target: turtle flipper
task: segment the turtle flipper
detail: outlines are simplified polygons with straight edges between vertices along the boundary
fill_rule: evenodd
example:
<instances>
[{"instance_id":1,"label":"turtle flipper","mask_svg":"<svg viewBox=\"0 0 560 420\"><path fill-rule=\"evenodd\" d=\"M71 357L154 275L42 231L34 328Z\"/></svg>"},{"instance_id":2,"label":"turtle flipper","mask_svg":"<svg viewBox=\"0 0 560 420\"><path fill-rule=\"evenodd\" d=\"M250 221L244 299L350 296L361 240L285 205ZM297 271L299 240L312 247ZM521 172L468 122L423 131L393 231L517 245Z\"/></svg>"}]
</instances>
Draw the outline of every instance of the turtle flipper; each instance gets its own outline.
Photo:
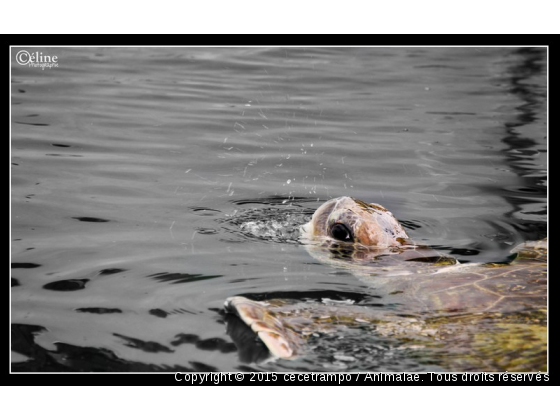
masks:
<instances>
[{"instance_id":1,"label":"turtle flipper","mask_svg":"<svg viewBox=\"0 0 560 420\"><path fill-rule=\"evenodd\" d=\"M291 359L298 355L301 349L302 339L293 331L285 326L281 319L274 315L263 303L255 301L239 296L227 298L223 305L227 311L236 315L257 334L260 339L274 356L285 359Z\"/></svg>"}]
</instances>

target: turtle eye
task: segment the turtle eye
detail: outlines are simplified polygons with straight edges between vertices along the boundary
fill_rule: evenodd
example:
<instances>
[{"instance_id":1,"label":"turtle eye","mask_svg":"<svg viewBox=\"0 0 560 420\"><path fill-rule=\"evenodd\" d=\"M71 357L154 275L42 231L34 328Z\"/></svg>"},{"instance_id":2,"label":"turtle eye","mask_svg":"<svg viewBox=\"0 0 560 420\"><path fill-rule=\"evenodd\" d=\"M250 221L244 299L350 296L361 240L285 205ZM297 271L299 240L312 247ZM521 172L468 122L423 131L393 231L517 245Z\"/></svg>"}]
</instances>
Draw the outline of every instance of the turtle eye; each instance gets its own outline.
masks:
<instances>
[{"instance_id":1,"label":"turtle eye","mask_svg":"<svg viewBox=\"0 0 560 420\"><path fill-rule=\"evenodd\" d=\"M332 226L330 233L333 238L340 241L349 242L353 242L354 240L352 234L345 224L337 223Z\"/></svg>"}]
</instances>

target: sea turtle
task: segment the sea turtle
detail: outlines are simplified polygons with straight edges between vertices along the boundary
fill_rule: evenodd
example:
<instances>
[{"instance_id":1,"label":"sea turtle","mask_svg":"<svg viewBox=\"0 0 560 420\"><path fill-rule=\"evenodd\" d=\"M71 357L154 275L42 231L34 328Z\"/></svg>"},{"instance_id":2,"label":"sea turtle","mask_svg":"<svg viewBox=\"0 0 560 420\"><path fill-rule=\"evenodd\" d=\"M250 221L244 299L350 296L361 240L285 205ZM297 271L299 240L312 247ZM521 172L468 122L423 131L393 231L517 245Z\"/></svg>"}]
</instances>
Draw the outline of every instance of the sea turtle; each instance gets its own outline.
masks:
<instances>
[{"instance_id":1,"label":"sea turtle","mask_svg":"<svg viewBox=\"0 0 560 420\"><path fill-rule=\"evenodd\" d=\"M384 206L364 202L350 197L341 197L325 202L316 210L310 222L301 227L302 239L311 255L323 262L348 269L375 290L382 304L372 305L347 300L271 299L259 301L240 296L228 298L224 304L226 311L236 315L257 334L273 356L282 359L295 359L309 352L308 338L317 337L362 337L366 334L397 339L403 348L416 349L432 362L449 370L471 370L546 371L547 265L547 239L524 243L513 249L510 263L460 264L455 259L412 241L396 218ZM339 354L339 360L353 360L353 354Z\"/></svg>"}]
</instances>

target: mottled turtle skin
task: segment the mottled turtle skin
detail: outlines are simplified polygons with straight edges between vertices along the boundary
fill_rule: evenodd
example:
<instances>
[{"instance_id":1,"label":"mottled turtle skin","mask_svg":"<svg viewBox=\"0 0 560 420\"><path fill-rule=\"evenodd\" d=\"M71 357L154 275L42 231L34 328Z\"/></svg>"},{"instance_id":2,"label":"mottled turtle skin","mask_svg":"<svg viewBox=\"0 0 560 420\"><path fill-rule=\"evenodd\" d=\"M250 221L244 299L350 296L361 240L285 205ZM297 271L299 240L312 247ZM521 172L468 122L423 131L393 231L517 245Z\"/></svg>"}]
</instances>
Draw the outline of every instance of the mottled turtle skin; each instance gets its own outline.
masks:
<instances>
[{"instance_id":1,"label":"mottled turtle skin","mask_svg":"<svg viewBox=\"0 0 560 420\"><path fill-rule=\"evenodd\" d=\"M317 332L324 333L365 326L374 326L373 332L380 335L401 337L412 346L443 348L451 355L459 347L463 354L448 364L451 370L534 370L546 371L547 240L523 243L511 251L517 256L508 264L459 264L456 260L413 242L393 215L381 205L367 203L347 196L327 201L317 209L309 223L302 227L302 237L311 255L323 262L348 268L361 280L372 286L384 299L384 308L356 305L351 302L323 302L284 300L255 301L240 296L228 298L225 303L226 310L236 315L257 334L273 356L284 359L292 359L306 353L306 337ZM511 360L514 352L519 359ZM396 317L394 307L400 308Z\"/></svg>"},{"instance_id":2,"label":"mottled turtle skin","mask_svg":"<svg viewBox=\"0 0 560 420\"><path fill-rule=\"evenodd\" d=\"M371 249L385 249L404 245L409 238L400 224L389 210L378 204L369 204L359 200L348 197L340 197L326 202L317 209L308 225L304 229L314 237L326 242L340 236L340 241L360 244ZM337 227L342 232L348 232L347 236L336 235Z\"/></svg>"}]
</instances>

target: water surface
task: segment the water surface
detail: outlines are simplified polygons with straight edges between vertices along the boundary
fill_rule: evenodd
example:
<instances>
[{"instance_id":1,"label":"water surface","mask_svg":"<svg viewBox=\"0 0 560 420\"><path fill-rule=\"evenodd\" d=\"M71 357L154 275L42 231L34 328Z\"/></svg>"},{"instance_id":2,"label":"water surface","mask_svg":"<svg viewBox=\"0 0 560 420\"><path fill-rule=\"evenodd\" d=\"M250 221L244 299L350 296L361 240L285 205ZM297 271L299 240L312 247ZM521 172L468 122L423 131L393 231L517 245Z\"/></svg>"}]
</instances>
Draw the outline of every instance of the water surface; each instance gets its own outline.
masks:
<instances>
[{"instance_id":1,"label":"water surface","mask_svg":"<svg viewBox=\"0 0 560 420\"><path fill-rule=\"evenodd\" d=\"M403 222L410 236L466 262L504 261L517 243L547 236L546 50L520 48L41 48L43 55L58 55L60 67L42 70L12 63L11 152L11 274L12 370L37 371L225 371L258 369L333 370L328 353L316 360L250 365L239 361L235 344L226 333L221 307L226 297L240 294L317 293L328 296L371 292L352 274L316 261L297 242L297 229L325 199L347 195L386 206ZM372 342L381 353L355 369L388 370L426 370L421 362L386 354L392 343ZM244 222L277 221L279 229L263 236L242 230Z\"/></svg>"}]
</instances>

